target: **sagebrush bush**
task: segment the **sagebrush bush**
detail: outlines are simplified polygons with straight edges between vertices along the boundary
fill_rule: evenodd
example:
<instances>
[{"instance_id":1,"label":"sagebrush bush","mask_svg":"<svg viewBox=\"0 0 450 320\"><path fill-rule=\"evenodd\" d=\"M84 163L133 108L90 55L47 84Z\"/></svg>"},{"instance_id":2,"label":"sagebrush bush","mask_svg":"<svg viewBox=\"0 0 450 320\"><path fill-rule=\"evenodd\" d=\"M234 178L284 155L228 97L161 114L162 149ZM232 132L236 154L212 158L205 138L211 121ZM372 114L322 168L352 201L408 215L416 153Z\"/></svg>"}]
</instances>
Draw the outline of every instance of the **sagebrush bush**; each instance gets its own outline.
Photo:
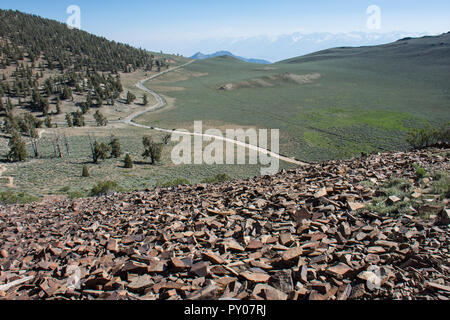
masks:
<instances>
[{"instance_id":1,"label":"sagebrush bush","mask_svg":"<svg viewBox=\"0 0 450 320\"><path fill-rule=\"evenodd\" d=\"M207 178L202 181L202 183L208 183L210 184L223 182L230 181L231 179L227 174L221 173L222 174L218 174L214 177Z\"/></svg>"},{"instance_id":2,"label":"sagebrush bush","mask_svg":"<svg viewBox=\"0 0 450 320\"><path fill-rule=\"evenodd\" d=\"M23 192L17 193L10 191L0 192L0 204L4 205L11 204L23 204L35 202L40 200L40 198L33 196Z\"/></svg>"},{"instance_id":3,"label":"sagebrush bush","mask_svg":"<svg viewBox=\"0 0 450 320\"><path fill-rule=\"evenodd\" d=\"M90 196L99 196L114 192L120 192L124 190L114 181L99 181L91 190Z\"/></svg>"},{"instance_id":4,"label":"sagebrush bush","mask_svg":"<svg viewBox=\"0 0 450 320\"><path fill-rule=\"evenodd\" d=\"M83 166L82 173L82 177L90 177L90 174L87 166Z\"/></svg>"},{"instance_id":5,"label":"sagebrush bush","mask_svg":"<svg viewBox=\"0 0 450 320\"><path fill-rule=\"evenodd\" d=\"M422 179L426 177L427 173L427 171L421 167L419 166L421 165L415 164L414 167L417 180L418 179Z\"/></svg>"},{"instance_id":6,"label":"sagebrush bush","mask_svg":"<svg viewBox=\"0 0 450 320\"><path fill-rule=\"evenodd\" d=\"M182 185L189 185L190 183L190 181L184 178L178 178L173 180L164 182L160 181L157 182L157 186L162 187L170 187Z\"/></svg>"},{"instance_id":7,"label":"sagebrush bush","mask_svg":"<svg viewBox=\"0 0 450 320\"><path fill-rule=\"evenodd\" d=\"M441 195L446 198L450 198L450 176L448 173L444 172L436 172L433 177L435 181L433 183L432 187L434 192Z\"/></svg>"},{"instance_id":8,"label":"sagebrush bush","mask_svg":"<svg viewBox=\"0 0 450 320\"><path fill-rule=\"evenodd\" d=\"M416 129L409 134L407 141L413 149L419 149L433 146L441 144L446 145L450 145L450 122L445 124L438 128L431 127L430 125L423 129Z\"/></svg>"},{"instance_id":9,"label":"sagebrush bush","mask_svg":"<svg viewBox=\"0 0 450 320\"><path fill-rule=\"evenodd\" d=\"M124 161L124 167L129 169L133 168L133 161L130 155L128 154L126 154Z\"/></svg>"},{"instance_id":10,"label":"sagebrush bush","mask_svg":"<svg viewBox=\"0 0 450 320\"><path fill-rule=\"evenodd\" d=\"M72 191L68 192L68 197L71 199L75 199L82 198L86 196L82 191Z\"/></svg>"}]
</instances>

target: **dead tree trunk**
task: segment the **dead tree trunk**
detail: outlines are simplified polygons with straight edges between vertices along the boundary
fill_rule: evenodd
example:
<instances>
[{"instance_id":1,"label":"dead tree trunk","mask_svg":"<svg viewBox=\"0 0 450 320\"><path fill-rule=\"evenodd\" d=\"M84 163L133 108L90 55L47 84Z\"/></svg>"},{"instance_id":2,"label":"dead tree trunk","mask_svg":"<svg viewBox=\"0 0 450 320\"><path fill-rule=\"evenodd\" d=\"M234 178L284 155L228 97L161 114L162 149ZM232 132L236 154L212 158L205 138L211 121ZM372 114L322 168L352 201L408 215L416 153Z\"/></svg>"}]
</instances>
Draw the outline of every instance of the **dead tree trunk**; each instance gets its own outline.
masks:
<instances>
[{"instance_id":1,"label":"dead tree trunk","mask_svg":"<svg viewBox=\"0 0 450 320\"><path fill-rule=\"evenodd\" d=\"M63 158L63 155L61 147L60 136L57 136L56 141L57 151L58 149L58 154L59 158Z\"/></svg>"},{"instance_id":2,"label":"dead tree trunk","mask_svg":"<svg viewBox=\"0 0 450 320\"><path fill-rule=\"evenodd\" d=\"M93 145L92 140L90 134L88 136L91 150L93 162L96 163L97 163L97 156L95 150L94 143Z\"/></svg>"},{"instance_id":3,"label":"dead tree trunk","mask_svg":"<svg viewBox=\"0 0 450 320\"><path fill-rule=\"evenodd\" d=\"M35 127L30 124L29 123L28 135L29 135L31 139L31 144L33 149L34 155L35 153L35 158L39 158L38 141L40 137L39 136L38 132Z\"/></svg>"},{"instance_id":4,"label":"dead tree trunk","mask_svg":"<svg viewBox=\"0 0 450 320\"><path fill-rule=\"evenodd\" d=\"M34 138L33 138L31 142L35 156L35 158L39 158L38 141L38 139Z\"/></svg>"},{"instance_id":5,"label":"dead tree trunk","mask_svg":"<svg viewBox=\"0 0 450 320\"><path fill-rule=\"evenodd\" d=\"M63 157L61 146L60 137L55 134L52 142L55 156L56 159L56 157L60 158L64 158Z\"/></svg>"},{"instance_id":6,"label":"dead tree trunk","mask_svg":"<svg viewBox=\"0 0 450 320\"><path fill-rule=\"evenodd\" d=\"M69 157L70 155L71 150L70 147L70 143L66 135L64 135L64 141L66 148L66 150Z\"/></svg>"},{"instance_id":7,"label":"dead tree trunk","mask_svg":"<svg viewBox=\"0 0 450 320\"><path fill-rule=\"evenodd\" d=\"M52 144L54 152L54 157L56 158L57 157L57 153L55 144L54 140L52 140Z\"/></svg>"}]
</instances>

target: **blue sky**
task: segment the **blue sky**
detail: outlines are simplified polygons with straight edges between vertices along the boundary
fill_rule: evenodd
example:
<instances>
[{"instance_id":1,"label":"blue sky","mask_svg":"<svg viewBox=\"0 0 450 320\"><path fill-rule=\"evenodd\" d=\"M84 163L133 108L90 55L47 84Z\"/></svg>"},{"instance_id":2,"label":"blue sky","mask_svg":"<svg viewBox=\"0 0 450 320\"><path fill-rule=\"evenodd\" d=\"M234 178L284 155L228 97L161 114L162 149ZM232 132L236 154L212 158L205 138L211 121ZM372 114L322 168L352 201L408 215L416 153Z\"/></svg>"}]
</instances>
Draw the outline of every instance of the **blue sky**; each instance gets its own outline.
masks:
<instances>
[{"instance_id":1,"label":"blue sky","mask_svg":"<svg viewBox=\"0 0 450 320\"><path fill-rule=\"evenodd\" d=\"M68 5L78 5L81 9L81 26L83 30L115 40L153 50L176 50L177 43L184 43L180 47L180 53L191 54L200 49L195 47L195 41L202 39L215 39L264 35L272 36L295 33L369 31L366 27L367 15L366 10L369 5L376 5L380 7L382 15L382 27L378 32L386 33L394 31L419 32L434 34L450 31L450 0L411 1L399 0L344 0L340 1L264 0L192 0L188 1L172 0L110 0L106 1L102 0L39 0L2 0L0 4L1 9L14 9L65 22L69 16L66 12ZM188 43L193 43L191 48Z\"/></svg>"}]
</instances>

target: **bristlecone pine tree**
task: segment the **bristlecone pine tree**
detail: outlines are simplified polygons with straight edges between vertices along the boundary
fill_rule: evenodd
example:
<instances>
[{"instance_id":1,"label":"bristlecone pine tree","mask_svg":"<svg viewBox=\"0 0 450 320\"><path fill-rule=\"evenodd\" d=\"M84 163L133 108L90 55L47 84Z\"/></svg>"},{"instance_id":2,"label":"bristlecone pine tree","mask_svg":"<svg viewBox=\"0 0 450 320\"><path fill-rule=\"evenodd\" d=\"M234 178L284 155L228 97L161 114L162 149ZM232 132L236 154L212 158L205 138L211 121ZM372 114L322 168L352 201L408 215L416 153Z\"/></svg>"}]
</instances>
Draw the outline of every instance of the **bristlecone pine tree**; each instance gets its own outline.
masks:
<instances>
[{"instance_id":1,"label":"bristlecone pine tree","mask_svg":"<svg viewBox=\"0 0 450 320\"><path fill-rule=\"evenodd\" d=\"M82 112L78 111L73 113L72 114L72 118L73 126L80 127L84 127L85 125L85 120L83 115Z\"/></svg>"},{"instance_id":2,"label":"bristlecone pine tree","mask_svg":"<svg viewBox=\"0 0 450 320\"><path fill-rule=\"evenodd\" d=\"M8 154L8 159L13 162L24 161L26 161L27 156L26 145L21 138L19 133L17 131L13 131L9 143L10 150Z\"/></svg>"},{"instance_id":3,"label":"bristlecone pine tree","mask_svg":"<svg viewBox=\"0 0 450 320\"><path fill-rule=\"evenodd\" d=\"M57 97L56 104L56 112L57 114L61 114L61 103L59 97Z\"/></svg>"},{"instance_id":4,"label":"bristlecone pine tree","mask_svg":"<svg viewBox=\"0 0 450 320\"><path fill-rule=\"evenodd\" d=\"M66 121L69 127L73 127L73 121L72 117L68 112L66 115Z\"/></svg>"},{"instance_id":5,"label":"bristlecone pine tree","mask_svg":"<svg viewBox=\"0 0 450 320\"><path fill-rule=\"evenodd\" d=\"M98 163L98 159L105 160L108 158L108 154L111 150L110 146L104 143L103 142L99 144L96 140L94 143L93 157L93 161L94 163Z\"/></svg>"},{"instance_id":6,"label":"bristlecone pine tree","mask_svg":"<svg viewBox=\"0 0 450 320\"><path fill-rule=\"evenodd\" d=\"M53 126L51 117L48 115L47 115L45 120L45 124L47 128L52 128Z\"/></svg>"},{"instance_id":7,"label":"bristlecone pine tree","mask_svg":"<svg viewBox=\"0 0 450 320\"><path fill-rule=\"evenodd\" d=\"M133 162L131 156L128 154L126 154L124 161L124 166L125 168L129 168L129 169L133 168Z\"/></svg>"},{"instance_id":8,"label":"bristlecone pine tree","mask_svg":"<svg viewBox=\"0 0 450 320\"><path fill-rule=\"evenodd\" d=\"M106 117L98 110L97 110L94 115L94 118L97 124L97 126L106 126L108 122Z\"/></svg>"},{"instance_id":9,"label":"bristlecone pine tree","mask_svg":"<svg viewBox=\"0 0 450 320\"><path fill-rule=\"evenodd\" d=\"M148 98L147 94L144 94L143 97L143 105L146 106L148 105Z\"/></svg>"},{"instance_id":10,"label":"bristlecone pine tree","mask_svg":"<svg viewBox=\"0 0 450 320\"><path fill-rule=\"evenodd\" d=\"M133 103L133 102L136 98L136 96L132 93L128 91L126 100L126 104L130 104Z\"/></svg>"},{"instance_id":11,"label":"bristlecone pine tree","mask_svg":"<svg viewBox=\"0 0 450 320\"><path fill-rule=\"evenodd\" d=\"M109 145L111 149L111 157L118 158L120 157L122 153L121 150L121 146L118 138L114 136L111 136L111 140L109 144Z\"/></svg>"},{"instance_id":12,"label":"bristlecone pine tree","mask_svg":"<svg viewBox=\"0 0 450 320\"><path fill-rule=\"evenodd\" d=\"M168 133L164 135L162 139L162 140L165 145L169 144L170 141L172 136L170 133Z\"/></svg>"},{"instance_id":13,"label":"bristlecone pine tree","mask_svg":"<svg viewBox=\"0 0 450 320\"><path fill-rule=\"evenodd\" d=\"M163 144L161 143L155 143L152 138L151 136L145 136L144 138L143 136L144 153L141 155L145 158L149 157L151 161L151 164L155 164L161 160L161 157L163 148Z\"/></svg>"}]
</instances>

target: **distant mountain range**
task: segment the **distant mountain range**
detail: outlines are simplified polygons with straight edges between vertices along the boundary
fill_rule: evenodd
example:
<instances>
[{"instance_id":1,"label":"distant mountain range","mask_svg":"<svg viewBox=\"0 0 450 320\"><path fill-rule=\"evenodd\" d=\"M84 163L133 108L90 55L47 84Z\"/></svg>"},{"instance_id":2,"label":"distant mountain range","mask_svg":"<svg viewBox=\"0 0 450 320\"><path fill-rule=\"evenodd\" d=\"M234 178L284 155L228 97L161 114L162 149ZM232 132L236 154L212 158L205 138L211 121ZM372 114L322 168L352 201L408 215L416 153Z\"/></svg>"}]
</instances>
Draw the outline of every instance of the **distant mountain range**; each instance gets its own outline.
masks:
<instances>
[{"instance_id":1,"label":"distant mountain range","mask_svg":"<svg viewBox=\"0 0 450 320\"><path fill-rule=\"evenodd\" d=\"M231 52L237 53L241 56L258 56L268 63L268 61L274 62L323 50L336 47L352 47L380 45L394 42L405 37L420 37L428 34L422 33L394 32L385 33L365 32L355 32L345 33L336 33L320 32L307 34L300 32L275 36L264 35L260 36L248 37L213 39L204 39L190 42L188 46L194 46L203 52L208 51L212 52L216 48L224 48L229 51L219 52L212 55L205 55L212 58L218 54L222 55ZM245 61L247 59L238 58Z\"/></svg>"},{"instance_id":2,"label":"distant mountain range","mask_svg":"<svg viewBox=\"0 0 450 320\"><path fill-rule=\"evenodd\" d=\"M238 56L235 55L228 51L218 51L218 52L211 54L204 54L200 52L197 53L191 57L189 58L200 60L212 58L220 56L230 56L243 61L251 63L264 64L271 64L271 62L265 60L259 59L250 59Z\"/></svg>"}]
</instances>

